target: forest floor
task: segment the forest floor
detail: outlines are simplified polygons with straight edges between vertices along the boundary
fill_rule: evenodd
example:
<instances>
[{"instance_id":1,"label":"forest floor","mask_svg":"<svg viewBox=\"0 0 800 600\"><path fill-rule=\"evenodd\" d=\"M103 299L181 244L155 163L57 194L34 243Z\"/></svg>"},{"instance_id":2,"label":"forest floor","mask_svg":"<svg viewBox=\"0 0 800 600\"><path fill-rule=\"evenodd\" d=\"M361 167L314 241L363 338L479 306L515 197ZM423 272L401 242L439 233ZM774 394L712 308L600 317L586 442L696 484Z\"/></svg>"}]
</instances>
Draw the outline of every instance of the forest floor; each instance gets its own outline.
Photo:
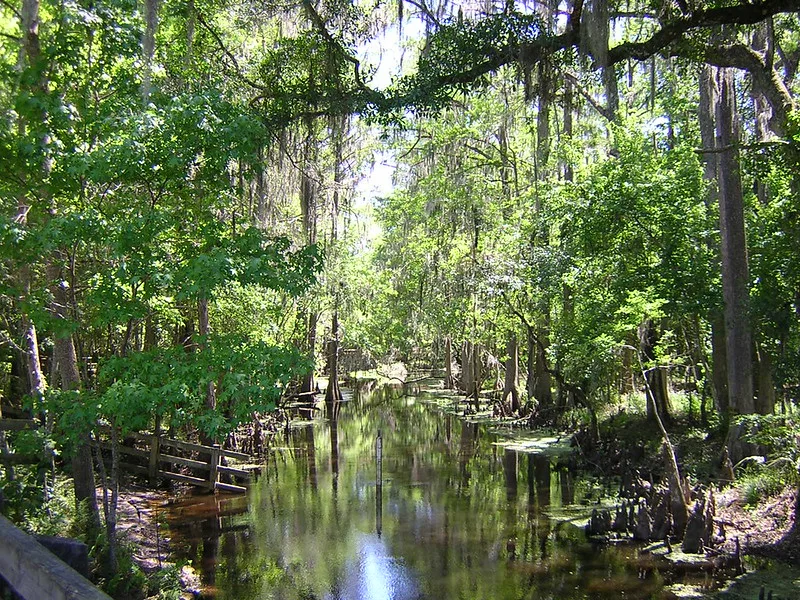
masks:
<instances>
[{"instance_id":1,"label":"forest floor","mask_svg":"<svg viewBox=\"0 0 800 600\"><path fill-rule=\"evenodd\" d=\"M797 492L792 486L788 486L775 495L763 499L753 507L745 503L742 488L731 486L716 496L717 507L716 520L725 527L726 539L719 549L732 554L735 550L735 541L738 537L743 552L777 559L800 566L800 537L794 531L794 511Z\"/></svg>"},{"instance_id":2,"label":"forest floor","mask_svg":"<svg viewBox=\"0 0 800 600\"><path fill-rule=\"evenodd\" d=\"M682 418L675 421L670 428L669 434L676 451L679 468L691 486L714 490L716 508L715 521L725 539L714 550L733 555L738 538L742 553L772 558L800 566L800 532L795 527L795 509L798 493L796 479L785 475L786 483L774 483L765 467L755 465L749 470L737 469L735 482L720 480L720 462L726 438L718 432L701 427L691 419ZM661 480L664 462L661 445L661 436L655 424L646 421L644 415L620 412L601 422L601 441L582 453L579 463L603 477L622 477L626 470L633 470L650 482L657 483ZM579 443L585 435L578 434ZM771 485L763 484L772 481Z\"/></svg>"},{"instance_id":3,"label":"forest floor","mask_svg":"<svg viewBox=\"0 0 800 600\"><path fill-rule=\"evenodd\" d=\"M175 495L176 491L156 490L127 482L121 486L118 510L118 529L120 540L129 550L133 561L149 579L168 569L173 570L179 578L182 598L192 598L199 594L201 584L198 575L189 565L177 565L171 553L169 532L165 524L162 509Z\"/></svg>"},{"instance_id":4,"label":"forest floor","mask_svg":"<svg viewBox=\"0 0 800 600\"><path fill-rule=\"evenodd\" d=\"M800 566L800 538L795 527L795 508L798 492L795 485L787 485L776 493L764 497L752 506L747 502L743 488L735 484L722 490L716 497L716 521L724 526L725 540L719 549L728 553L734 553L737 538L744 553L773 558Z\"/></svg>"}]
</instances>

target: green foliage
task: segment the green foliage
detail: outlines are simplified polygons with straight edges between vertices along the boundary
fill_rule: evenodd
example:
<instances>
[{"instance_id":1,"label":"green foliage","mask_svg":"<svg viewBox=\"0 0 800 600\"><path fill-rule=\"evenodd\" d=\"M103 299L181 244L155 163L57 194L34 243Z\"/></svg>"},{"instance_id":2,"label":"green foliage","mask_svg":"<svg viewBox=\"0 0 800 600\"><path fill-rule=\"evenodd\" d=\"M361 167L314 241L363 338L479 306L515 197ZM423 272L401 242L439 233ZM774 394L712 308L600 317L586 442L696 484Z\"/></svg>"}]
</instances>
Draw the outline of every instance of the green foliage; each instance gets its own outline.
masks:
<instances>
[{"instance_id":1,"label":"green foliage","mask_svg":"<svg viewBox=\"0 0 800 600\"><path fill-rule=\"evenodd\" d=\"M31 533L43 535L62 535L66 533L67 524L74 518L74 503L70 480L59 477L54 481L48 465L44 464L29 466L15 465L15 480L9 480L7 476L0 478L0 490L4 499L3 515L23 529ZM20 455L30 452L21 444L14 449Z\"/></svg>"},{"instance_id":2,"label":"green foliage","mask_svg":"<svg viewBox=\"0 0 800 600\"><path fill-rule=\"evenodd\" d=\"M713 260L708 251L708 237L714 218L706 208L699 161L690 147L680 146L668 152L657 150L638 132L619 128L615 133L617 155L592 167L580 184L564 188L564 193L553 206L563 251L567 257L561 280L576 292L571 311L562 315L555 325L554 355L561 357L565 370L573 380L599 383L611 377L618 364L620 347L627 345L638 346L637 327L647 318L658 322L709 311L714 302ZM662 331L657 361L660 365L675 362L669 331Z\"/></svg>"},{"instance_id":3,"label":"green foliage","mask_svg":"<svg viewBox=\"0 0 800 600\"><path fill-rule=\"evenodd\" d=\"M764 448L770 461L785 460L795 463L800 459L800 448L797 443L800 438L800 424L793 415L741 415L736 418L735 422L743 425L742 430L747 432L744 437L747 442L755 444Z\"/></svg>"},{"instance_id":4,"label":"green foliage","mask_svg":"<svg viewBox=\"0 0 800 600\"><path fill-rule=\"evenodd\" d=\"M744 440L762 448L767 456L747 457L737 465L737 483L748 506L755 506L763 499L774 495L782 491L788 486L795 488L800 481L800 450L796 442L800 437L800 426L793 417L782 415L747 415L737 417L736 423L742 425L745 432Z\"/></svg>"},{"instance_id":5,"label":"green foliage","mask_svg":"<svg viewBox=\"0 0 800 600\"><path fill-rule=\"evenodd\" d=\"M740 489L744 503L748 507L754 508L766 499L780 493L789 485L796 486L798 482L797 472L793 468L765 467L760 469L752 467L747 469L737 481L737 485Z\"/></svg>"},{"instance_id":6,"label":"green foliage","mask_svg":"<svg viewBox=\"0 0 800 600\"><path fill-rule=\"evenodd\" d=\"M146 575L133 559L135 549L125 544L120 544L118 552L118 568L116 572L105 577L99 577L98 586L114 598L128 598L139 594L144 590L148 589L148 581ZM92 554L98 564L101 562L100 558L107 552L105 539L101 539L92 549Z\"/></svg>"},{"instance_id":7,"label":"green foliage","mask_svg":"<svg viewBox=\"0 0 800 600\"><path fill-rule=\"evenodd\" d=\"M100 415L96 394L90 391L83 391L77 390L65 391L51 387L46 390L41 405L38 409L43 409L55 417L53 434L59 448L69 455L74 449L94 428Z\"/></svg>"},{"instance_id":8,"label":"green foliage","mask_svg":"<svg viewBox=\"0 0 800 600\"><path fill-rule=\"evenodd\" d=\"M754 321L758 324L760 351L769 353L774 363L776 384L780 387L797 385L800 381L800 322L797 318L797 290L800 283L800 267L796 258L800 252L800 233L798 203L797 169L800 165L800 136L796 133L797 125L793 124L789 142L746 154L747 166L763 182L767 202L752 197L748 223L749 258L752 282L751 293L751 304Z\"/></svg>"},{"instance_id":9,"label":"green foliage","mask_svg":"<svg viewBox=\"0 0 800 600\"><path fill-rule=\"evenodd\" d=\"M114 422L125 431L146 429L155 417L177 426L193 423L213 439L220 439L238 425L251 419L254 412L267 412L273 409L283 390L290 381L306 372L310 367L309 361L296 350L276 347L261 341L253 341L230 334L225 336L209 336L196 351L188 351L182 346L135 353L122 357L112 357L101 365L99 374L100 392L97 399L98 414ZM214 411L205 407L206 392L211 381L217 385L217 406Z\"/></svg>"},{"instance_id":10,"label":"green foliage","mask_svg":"<svg viewBox=\"0 0 800 600\"><path fill-rule=\"evenodd\" d=\"M394 93L401 101L404 107L411 107L428 115L439 112L450 104L455 96L476 91L488 84L490 72L498 69L505 61L509 53L519 51L521 47L538 39L543 35L543 25L538 16L506 9L502 14L488 14L479 19L454 19L441 25L428 40L426 47L419 59L417 72L398 81Z\"/></svg>"},{"instance_id":11,"label":"green foliage","mask_svg":"<svg viewBox=\"0 0 800 600\"><path fill-rule=\"evenodd\" d=\"M180 566L172 564L160 569L149 575L147 582L147 596L159 600L180 600L182 596L182 591L180 575Z\"/></svg>"}]
</instances>

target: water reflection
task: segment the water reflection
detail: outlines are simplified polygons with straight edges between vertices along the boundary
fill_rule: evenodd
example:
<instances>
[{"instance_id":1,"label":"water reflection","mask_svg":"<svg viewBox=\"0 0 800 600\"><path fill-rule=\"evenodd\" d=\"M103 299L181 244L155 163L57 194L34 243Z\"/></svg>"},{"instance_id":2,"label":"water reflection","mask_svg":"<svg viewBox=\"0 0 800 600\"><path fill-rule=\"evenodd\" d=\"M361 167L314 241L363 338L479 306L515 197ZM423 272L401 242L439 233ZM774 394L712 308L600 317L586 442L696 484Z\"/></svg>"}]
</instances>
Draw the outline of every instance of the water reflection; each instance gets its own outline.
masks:
<instances>
[{"instance_id":1,"label":"water reflection","mask_svg":"<svg viewBox=\"0 0 800 600\"><path fill-rule=\"evenodd\" d=\"M358 541L357 557L346 566L344 582L334 582L334 591L330 594L326 594L324 598L362 600L407 600L419 598L419 590L411 572L399 561L393 557L385 542L377 535L363 534Z\"/></svg>"},{"instance_id":2,"label":"water reflection","mask_svg":"<svg viewBox=\"0 0 800 600\"><path fill-rule=\"evenodd\" d=\"M315 424L295 428L286 439L286 448L275 449L260 479L251 488L244 511L187 517L174 507L170 524L174 545L203 570L202 579L217 598L239 600L321 598L366 600L420 598L440 600L460 598L614 599L659 597L664 582L650 563L643 563L635 548L590 545L580 527L547 516L582 499L572 474L554 459L499 449L485 429L436 412L426 405L400 396L399 390L380 389L370 394L355 393L334 412L317 411ZM379 430L383 441L382 476L378 476L375 441Z\"/></svg>"}]
</instances>

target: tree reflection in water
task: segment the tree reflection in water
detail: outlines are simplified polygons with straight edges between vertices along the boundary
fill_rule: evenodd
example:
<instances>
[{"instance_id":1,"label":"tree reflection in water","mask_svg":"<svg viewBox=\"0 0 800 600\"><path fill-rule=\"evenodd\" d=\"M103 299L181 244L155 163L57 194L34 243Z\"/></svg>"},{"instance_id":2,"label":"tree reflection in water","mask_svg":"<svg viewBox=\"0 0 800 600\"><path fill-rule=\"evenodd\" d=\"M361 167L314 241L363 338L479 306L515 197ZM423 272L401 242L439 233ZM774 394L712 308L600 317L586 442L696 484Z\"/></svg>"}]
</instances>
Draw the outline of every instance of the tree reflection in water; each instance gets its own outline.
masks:
<instances>
[{"instance_id":1,"label":"tree reflection in water","mask_svg":"<svg viewBox=\"0 0 800 600\"><path fill-rule=\"evenodd\" d=\"M218 598L242 600L319 598L366 600L428 598L436 600L525 598L558 599L660 598L663 581L650 566L645 568L634 547L604 547L588 543L581 527L549 517L577 501L587 487L552 458L499 449L494 436L478 425L456 421L417 399L401 397L398 389L380 388L369 394L350 394L335 413L317 410L314 425L299 426L286 438L287 446L274 448L260 479L253 484L241 514L212 515L223 544L209 543L209 525L199 532L187 527L175 508L170 523L174 546L203 568L203 580L213 587ZM382 486L376 486L375 437L380 429L383 443Z\"/></svg>"}]
</instances>

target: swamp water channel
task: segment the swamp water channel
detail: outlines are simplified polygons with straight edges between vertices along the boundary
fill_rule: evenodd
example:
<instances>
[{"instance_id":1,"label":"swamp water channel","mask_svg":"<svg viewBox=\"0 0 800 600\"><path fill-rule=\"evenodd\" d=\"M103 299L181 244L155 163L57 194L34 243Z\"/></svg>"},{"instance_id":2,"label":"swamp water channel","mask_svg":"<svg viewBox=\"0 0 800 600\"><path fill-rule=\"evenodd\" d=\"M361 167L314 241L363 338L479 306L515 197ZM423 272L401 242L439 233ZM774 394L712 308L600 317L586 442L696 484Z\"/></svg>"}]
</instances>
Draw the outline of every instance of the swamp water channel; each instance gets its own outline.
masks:
<instances>
[{"instance_id":1,"label":"swamp water channel","mask_svg":"<svg viewBox=\"0 0 800 600\"><path fill-rule=\"evenodd\" d=\"M607 544L587 540L583 527L600 491L588 480L577 477L567 466L564 441L538 453L481 425L466 422L442 410L442 397L424 393L416 397L402 396L400 390L385 387L365 393L347 391L336 420L326 419L324 409L315 411L313 419L294 423L286 438L278 438L261 475L251 486L247 496L194 496L172 504L166 510L174 552L200 572L206 597L242 600L272 599L389 600L434 599L631 599L687 597L680 590L714 585L710 575L696 572L679 576L663 568L666 563L631 543ZM381 474L376 484L376 436L380 430L382 449Z\"/></svg>"}]
</instances>

